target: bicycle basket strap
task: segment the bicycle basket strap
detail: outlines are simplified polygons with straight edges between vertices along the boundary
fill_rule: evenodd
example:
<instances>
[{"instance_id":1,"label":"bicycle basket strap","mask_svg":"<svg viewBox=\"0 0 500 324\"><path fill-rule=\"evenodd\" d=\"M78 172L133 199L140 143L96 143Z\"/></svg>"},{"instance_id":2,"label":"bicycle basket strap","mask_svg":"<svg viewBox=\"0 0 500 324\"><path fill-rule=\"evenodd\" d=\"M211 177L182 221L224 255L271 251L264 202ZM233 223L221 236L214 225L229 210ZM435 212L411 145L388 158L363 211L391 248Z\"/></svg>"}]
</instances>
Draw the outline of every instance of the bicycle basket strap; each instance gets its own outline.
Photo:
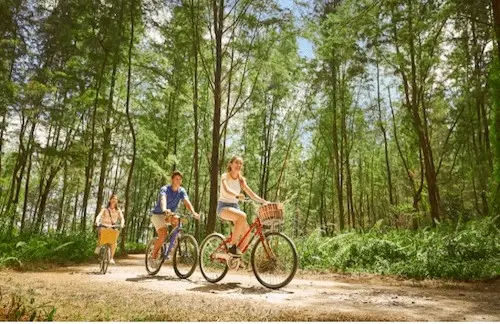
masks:
<instances>
[{"instance_id":1,"label":"bicycle basket strap","mask_svg":"<svg viewBox=\"0 0 500 324\"><path fill-rule=\"evenodd\" d=\"M109 206L107 209L111 224L112 224L113 227L115 224L113 221L111 213Z\"/></svg>"}]
</instances>

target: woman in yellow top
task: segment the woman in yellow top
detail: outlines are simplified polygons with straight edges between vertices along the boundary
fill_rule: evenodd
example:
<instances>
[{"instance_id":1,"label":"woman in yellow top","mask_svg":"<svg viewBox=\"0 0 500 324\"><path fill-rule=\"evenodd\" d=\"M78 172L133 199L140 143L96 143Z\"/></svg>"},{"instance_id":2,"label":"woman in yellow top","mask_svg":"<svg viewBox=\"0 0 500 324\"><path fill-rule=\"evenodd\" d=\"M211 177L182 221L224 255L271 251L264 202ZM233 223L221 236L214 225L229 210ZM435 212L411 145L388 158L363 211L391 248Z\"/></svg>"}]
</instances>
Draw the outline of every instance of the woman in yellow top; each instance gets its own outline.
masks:
<instances>
[{"instance_id":1,"label":"woman in yellow top","mask_svg":"<svg viewBox=\"0 0 500 324\"><path fill-rule=\"evenodd\" d=\"M122 229L124 228L125 224L124 217L122 211L118 207L118 198L116 194L112 194L109 200L106 208L102 208L96 219L95 226L109 227L119 224ZM114 256L117 245L116 241L111 247L111 258L110 263L115 265ZM99 245L96 249L97 254L99 250ZM100 227L98 230L100 234Z\"/></svg>"}]
</instances>

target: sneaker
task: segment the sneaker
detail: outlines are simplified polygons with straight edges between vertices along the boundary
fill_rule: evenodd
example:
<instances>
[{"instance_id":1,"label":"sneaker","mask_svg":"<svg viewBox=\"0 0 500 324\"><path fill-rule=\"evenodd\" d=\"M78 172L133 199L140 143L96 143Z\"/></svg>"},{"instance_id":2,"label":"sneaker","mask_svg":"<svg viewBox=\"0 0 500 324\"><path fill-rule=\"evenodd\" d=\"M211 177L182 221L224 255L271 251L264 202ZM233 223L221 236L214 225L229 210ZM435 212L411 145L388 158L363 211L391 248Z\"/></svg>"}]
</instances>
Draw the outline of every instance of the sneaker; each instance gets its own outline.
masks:
<instances>
[{"instance_id":1,"label":"sneaker","mask_svg":"<svg viewBox=\"0 0 500 324\"><path fill-rule=\"evenodd\" d=\"M115 264L115 263L114 259L111 259L109 263L113 265Z\"/></svg>"},{"instance_id":2,"label":"sneaker","mask_svg":"<svg viewBox=\"0 0 500 324\"><path fill-rule=\"evenodd\" d=\"M233 246L230 246L228 250L228 254L229 254L234 257L241 257L241 252L237 246L235 245L231 245Z\"/></svg>"}]
</instances>

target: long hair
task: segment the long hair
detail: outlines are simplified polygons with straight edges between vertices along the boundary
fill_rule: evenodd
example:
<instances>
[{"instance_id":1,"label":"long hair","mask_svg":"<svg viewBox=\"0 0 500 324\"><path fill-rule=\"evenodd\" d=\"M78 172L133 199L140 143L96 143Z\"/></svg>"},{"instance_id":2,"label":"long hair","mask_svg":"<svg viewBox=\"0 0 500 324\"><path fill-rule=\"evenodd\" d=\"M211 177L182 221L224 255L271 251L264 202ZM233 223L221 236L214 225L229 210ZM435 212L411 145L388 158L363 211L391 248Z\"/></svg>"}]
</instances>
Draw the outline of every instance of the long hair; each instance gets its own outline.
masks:
<instances>
[{"instance_id":1,"label":"long hair","mask_svg":"<svg viewBox=\"0 0 500 324\"><path fill-rule=\"evenodd\" d=\"M107 204L107 208L110 208L111 206L111 201L114 197L115 198L119 201L118 197L117 195L113 193L110 197ZM118 209L118 201L115 208Z\"/></svg>"},{"instance_id":2,"label":"long hair","mask_svg":"<svg viewBox=\"0 0 500 324\"><path fill-rule=\"evenodd\" d=\"M243 160L240 156L236 156L236 155L232 157L229 161L227 165L226 171L229 173L230 171L231 173L231 165L234 161L239 160L243 163Z\"/></svg>"}]
</instances>

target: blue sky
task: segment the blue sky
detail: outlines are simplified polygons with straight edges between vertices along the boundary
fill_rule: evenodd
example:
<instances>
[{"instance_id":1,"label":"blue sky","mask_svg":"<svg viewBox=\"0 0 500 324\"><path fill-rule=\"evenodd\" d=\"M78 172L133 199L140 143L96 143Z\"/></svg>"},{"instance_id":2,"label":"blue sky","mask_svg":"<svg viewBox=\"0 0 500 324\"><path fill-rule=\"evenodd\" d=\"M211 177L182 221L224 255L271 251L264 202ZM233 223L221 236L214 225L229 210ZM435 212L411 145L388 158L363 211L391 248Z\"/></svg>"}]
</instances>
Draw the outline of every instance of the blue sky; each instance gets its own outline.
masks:
<instances>
[{"instance_id":1,"label":"blue sky","mask_svg":"<svg viewBox=\"0 0 500 324\"><path fill-rule=\"evenodd\" d=\"M303 37L297 36L297 40L299 48L299 56L305 57L309 59L314 58L314 54L313 43L309 40ZM297 6L293 0L278 0L278 2L282 8L290 9L294 14L300 25L300 19L301 19L299 10Z\"/></svg>"},{"instance_id":2,"label":"blue sky","mask_svg":"<svg viewBox=\"0 0 500 324\"><path fill-rule=\"evenodd\" d=\"M313 45L311 41L305 38L301 37L297 37L298 44L299 48L299 55L307 58L310 59L315 57L314 52Z\"/></svg>"}]
</instances>

